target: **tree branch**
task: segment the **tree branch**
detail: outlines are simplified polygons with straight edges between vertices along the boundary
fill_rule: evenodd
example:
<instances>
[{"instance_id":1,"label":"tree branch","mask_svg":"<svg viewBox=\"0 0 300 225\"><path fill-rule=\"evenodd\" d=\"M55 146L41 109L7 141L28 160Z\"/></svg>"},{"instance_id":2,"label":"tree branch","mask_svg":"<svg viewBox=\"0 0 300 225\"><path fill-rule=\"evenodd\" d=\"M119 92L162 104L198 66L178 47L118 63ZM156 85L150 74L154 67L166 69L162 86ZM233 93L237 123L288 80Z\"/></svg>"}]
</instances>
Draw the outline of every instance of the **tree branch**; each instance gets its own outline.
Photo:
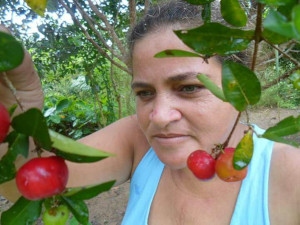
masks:
<instances>
[{"instance_id":1,"label":"tree branch","mask_svg":"<svg viewBox=\"0 0 300 225\"><path fill-rule=\"evenodd\" d=\"M125 66L121 64L112 58L110 56L105 49L101 48L93 39L89 34L85 28L84 28L76 17L73 12L63 1L64 0L58 0L60 3L67 11L71 16L73 21L82 31L85 36L86 36L87 40L91 42L94 47L96 47L96 48L100 54L101 54L106 58L114 65L123 71L127 72L125 73L130 73L129 69ZM119 60L122 62L125 64L123 60Z\"/></svg>"}]
</instances>

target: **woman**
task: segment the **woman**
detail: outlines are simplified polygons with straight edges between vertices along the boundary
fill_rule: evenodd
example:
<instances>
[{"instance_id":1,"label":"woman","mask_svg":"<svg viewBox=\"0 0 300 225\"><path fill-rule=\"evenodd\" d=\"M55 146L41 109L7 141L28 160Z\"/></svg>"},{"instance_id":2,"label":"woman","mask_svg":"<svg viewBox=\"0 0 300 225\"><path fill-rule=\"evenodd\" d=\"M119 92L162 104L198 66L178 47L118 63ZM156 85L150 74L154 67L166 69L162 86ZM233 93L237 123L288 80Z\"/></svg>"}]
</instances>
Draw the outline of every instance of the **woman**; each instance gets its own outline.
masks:
<instances>
[{"instance_id":1,"label":"woman","mask_svg":"<svg viewBox=\"0 0 300 225\"><path fill-rule=\"evenodd\" d=\"M300 224L299 217L300 192L298 187L300 182L299 176L300 166L298 162L300 152L291 147L274 143L268 140L255 138L255 153L249 167L248 175L243 182L224 182L216 176L208 181L198 180L187 167L186 162L188 155L196 149L203 149L210 153L215 144L224 143L234 126L238 113L230 104L223 102L210 93L197 79L196 75L202 73L207 75L221 87L221 64L217 58L211 58L206 62L200 58L167 58L159 59L152 57L157 53L166 49L174 49L191 50L173 33L173 29L184 29L199 25L200 12L196 6L192 6L180 1L172 1L153 9L133 30L130 37L132 79L132 88L136 96L136 115L124 118L82 139L83 143L115 153L117 157L110 157L97 163L83 164L69 163L70 175L69 186L79 186L104 182L115 178L119 184L131 179L130 199L122 225L140 224L159 225L190 224L194 225L205 224ZM28 93L28 99L22 99L27 108L41 104L40 99L40 87L36 83L28 90L24 90L25 85L34 75L28 55L23 64L9 74L17 88ZM247 127L239 123L235 128L228 145L234 148L242 137ZM31 72L26 74L26 80L20 80L19 74L22 67ZM39 101L35 104L31 99L38 94ZM1 101L10 104L2 96L8 96L1 93ZM8 184L1 191L8 190L7 186L13 186Z\"/></svg>"}]
</instances>

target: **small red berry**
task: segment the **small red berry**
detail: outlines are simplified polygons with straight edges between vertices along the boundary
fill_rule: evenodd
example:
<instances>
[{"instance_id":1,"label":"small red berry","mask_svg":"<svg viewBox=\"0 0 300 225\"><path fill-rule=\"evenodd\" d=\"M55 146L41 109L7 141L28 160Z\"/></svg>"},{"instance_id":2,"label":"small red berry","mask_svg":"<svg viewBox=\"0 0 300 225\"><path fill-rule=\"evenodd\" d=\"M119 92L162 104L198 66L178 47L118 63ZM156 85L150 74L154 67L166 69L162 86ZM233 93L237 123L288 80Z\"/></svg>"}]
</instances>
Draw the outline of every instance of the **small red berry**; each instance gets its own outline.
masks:
<instances>
[{"instance_id":1,"label":"small red berry","mask_svg":"<svg viewBox=\"0 0 300 225\"><path fill-rule=\"evenodd\" d=\"M233 164L233 158L235 149L233 148L225 148L222 154L216 159L216 163L215 167L216 173L220 179L221 179L227 182L232 182L242 180L246 177L247 173L247 167L241 170L238 170L234 169Z\"/></svg>"},{"instance_id":2,"label":"small red berry","mask_svg":"<svg viewBox=\"0 0 300 225\"><path fill-rule=\"evenodd\" d=\"M30 160L21 167L18 171L16 177L16 182L18 189L22 195L26 198L30 200L36 200L45 198L50 197L54 195L59 194L64 191L68 180L68 169L64 159L55 155L50 157L46 157L34 158Z\"/></svg>"},{"instance_id":3,"label":"small red berry","mask_svg":"<svg viewBox=\"0 0 300 225\"><path fill-rule=\"evenodd\" d=\"M200 179L205 180L209 179L213 177L215 173L215 160L210 154L203 150L196 150L190 154L187 160L187 165L188 167L196 177Z\"/></svg>"},{"instance_id":4,"label":"small red berry","mask_svg":"<svg viewBox=\"0 0 300 225\"><path fill-rule=\"evenodd\" d=\"M6 137L8 133L10 125L10 116L8 111L4 105L0 103L0 143L2 143Z\"/></svg>"}]
</instances>

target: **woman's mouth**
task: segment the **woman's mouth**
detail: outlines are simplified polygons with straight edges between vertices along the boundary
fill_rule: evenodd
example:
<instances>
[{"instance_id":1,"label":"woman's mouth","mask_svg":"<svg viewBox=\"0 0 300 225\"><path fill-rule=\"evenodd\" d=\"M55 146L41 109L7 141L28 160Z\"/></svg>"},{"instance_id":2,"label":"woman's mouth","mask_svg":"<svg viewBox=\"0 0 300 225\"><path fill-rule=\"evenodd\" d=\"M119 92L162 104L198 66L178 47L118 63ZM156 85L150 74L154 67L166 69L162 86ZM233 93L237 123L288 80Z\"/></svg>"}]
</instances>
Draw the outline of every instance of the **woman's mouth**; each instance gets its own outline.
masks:
<instances>
[{"instance_id":1,"label":"woman's mouth","mask_svg":"<svg viewBox=\"0 0 300 225\"><path fill-rule=\"evenodd\" d=\"M152 140L158 144L165 146L172 145L180 144L181 143L185 141L186 141L189 136L188 135L173 133L169 133L165 134L161 133L160 134L156 134L152 136Z\"/></svg>"}]
</instances>

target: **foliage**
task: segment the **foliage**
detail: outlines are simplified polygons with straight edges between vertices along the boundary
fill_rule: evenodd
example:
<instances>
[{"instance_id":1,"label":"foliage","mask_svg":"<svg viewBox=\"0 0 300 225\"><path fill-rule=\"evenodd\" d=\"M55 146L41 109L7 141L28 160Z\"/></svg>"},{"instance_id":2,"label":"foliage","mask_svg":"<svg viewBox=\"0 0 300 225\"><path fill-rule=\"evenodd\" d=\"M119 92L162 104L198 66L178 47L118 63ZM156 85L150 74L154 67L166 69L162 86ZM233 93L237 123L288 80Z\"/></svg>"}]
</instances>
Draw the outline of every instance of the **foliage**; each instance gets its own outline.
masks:
<instances>
[{"instance_id":1,"label":"foliage","mask_svg":"<svg viewBox=\"0 0 300 225\"><path fill-rule=\"evenodd\" d=\"M261 96L261 85L255 72L255 68L257 63L258 52L261 42L264 42L277 51L281 51L284 56L293 63L292 69L279 77L279 79L284 79L288 77L295 71L300 69L300 64L295 59L279 49L277 45L291 41L298 42L300 39L300 29L299 25L300 11L299 2L292 0L288 2L279 0L270 2L263 0L257 1L256 18L255 25L252 29L246 26L247 22L244 20L245 10L238 6L239 1L229 1L221 0L221 13L223 17L228 24L224 25L207 16L203 25L190 30L179 30L174 33L188 46L195 51L193 53L187 52L185 56L183 51L178 51L175 49L168 49L163 52L156 55L158 57L186 57L196 53L206 61L208 57L217 55L222 56L230 56L248 49L251 42L255 42L250 66L251 70L240 63L224 61L222 67L222 90L201 74L199 78L209 90L223 101L226 101L233 105L240 113L247 110L250 105L255 105L259 100ZM285 119L278 123L277 125L266 130L264 134L258 136L272 140L285 143L299 147L300 143L288 140L288 136L300 132L300 116ZM249 129L236 148L234 159L234 164L237 165L243 162L243 167L247 166L252 159L247 156L252 156L253 145L249 144L253 139L252 125L248 123ZM190 0L192 4L205 5L206 10L210 11L212 2L203 0L196 1ZM236 15L228 18L234 7ZM238 24L238 20L244 21ZM264 8L266 8L267 13L265 14Z\"/></svg>"},{"instance_id":2,"label":"foliage","mask_svg":"<svg viewBox=\"0 0 300 225\"><path fill-rule=\"evenodd\" d=\"M86 41L82 34L77 32L74 25L68 25L64 27L57 27L51 35L43 39L36 37L26 40L26 45L32 56L38 71L42 78L45 95L45 111L50 128L54 129L66 135L77 139L111 123L121 117L132 113L129 102L129 85L122 85L130 83L130 77L123 72L116 68L113 69L107 60L100 55L90 43ZM68 96L68 104L61 108L55 110L57 104L64 100Z\"/></svg>"},{"instance_id":3,"label":"foliage","mask_svg":"<svg viewBox=\"0 0 300 225\"><path fill-rule=\"evenodd\" d=\"M5 182L14 178L16 170L12 164L18 155L28 156L28 137L34 138L38 154L44 150L50 151L67 159L78 163L96 161L112 155L108 153L84 146L63 135L48 129L47 122L57 130L75 138L79 137L109 123L117 118L114 111L116 105L121 109L119 89L115 82L116 78L112 72L117 70L129 73L124 58L124 33L135 20L137 7L131 7L129 17L124 5L121 1L103 1L96 6L90 1L67 1L57 0L61 4L55 8L61 14L65 9L72 17L75 27L64 24L59 25L49 17L49 23L39 27L46 38L41 41L38 36L33 36L33 41L26 44L37 43L29 47L37 63L37 68L42 76L48 81L43 84L48 97L45 106L44 114L36 109L31 109L15 117L12 122L13 130L6 140L9 146L7 153L0 161L0 166L3 171L1 182ZM293 46L299 48L300 30L299 24L300 8L297 0L255 0L256 21L254 27L246 27L245 14L251 12L241 6L238 0L221 0L221 14L226 22L225 25L212 20L210 10L213 0L189 0L194 4L203 4L206 11L203 26L187 31L176 31L177 36L196 52L192 53L194 57L201 57L206 61L208 57L219 55L226 57L246 50L250 47L250 43L254 42L253 51L250 66L243 65L236 62L229 62L225 60L222 66L222 89L213 84L207 77L199 76L200 80L214 93L223 100L229 102L240 112L245 111L251 105L257 104L261 95L261 83L258 78L256 69L259 45L264 42L288 60L283 75L279 69L274 81L286 82L292 73L300 69L297 56L289 55L285 48L287 43L297 43ZM8 210L1 215L1 224L5 225L32 224L40 215L42 206L46 208L52 204L66 204L78 222L82 224L88 224L88 209L84 201L110 189L114 181L93 186L68 189L63 193L50 199L43 199L36 202L28 201L22 197ZM300 145L297 141L290 141L287 137L300 131L300 116L285 118L273 127L269 128L263 134L258 136L296 146ZM253 136L252 128L249 123L249 130L236 148L235 165L246 166L250 162L253 150L252 140ZM190 56L192 54L172 49L164 52L163 57L179 57ZM27 18L33 15L26 10L22 12L11 2L5 1L0 7L9 6ZM90 106L99 102L99 116L89 114ZM80 124L86 125L83 130L88 130L78 134L69 130ZM89 95L93 96L95 100L91 102L83 101L74 101ZM55 82L62 83L61 93L56 95ZM43 15L45 10L32 5L32 9ZM4 45L5 35L1 35L0 49L4 49ZM97 123L98 127L85 123L86 118ZM274 84L272 80L262 87L268 89ZM21 54L21 52L11 57L15 63ZM79 82L80 91L69 84ZM84 110L84 116L78 112L77 106ZM13 40L11 45L20 47L17 41ZM2 56L1 61L10 59ZM4 14L0 13L1 18L5 20ZM7 67L2 67L1 71L6 71ZM34 121L34 126L27 121ZM72 75L67 78L66 74ZM247 73L247 78L243 77ZM53 5L54 0L50 1Z\"/></svg>"}]
</instances>

